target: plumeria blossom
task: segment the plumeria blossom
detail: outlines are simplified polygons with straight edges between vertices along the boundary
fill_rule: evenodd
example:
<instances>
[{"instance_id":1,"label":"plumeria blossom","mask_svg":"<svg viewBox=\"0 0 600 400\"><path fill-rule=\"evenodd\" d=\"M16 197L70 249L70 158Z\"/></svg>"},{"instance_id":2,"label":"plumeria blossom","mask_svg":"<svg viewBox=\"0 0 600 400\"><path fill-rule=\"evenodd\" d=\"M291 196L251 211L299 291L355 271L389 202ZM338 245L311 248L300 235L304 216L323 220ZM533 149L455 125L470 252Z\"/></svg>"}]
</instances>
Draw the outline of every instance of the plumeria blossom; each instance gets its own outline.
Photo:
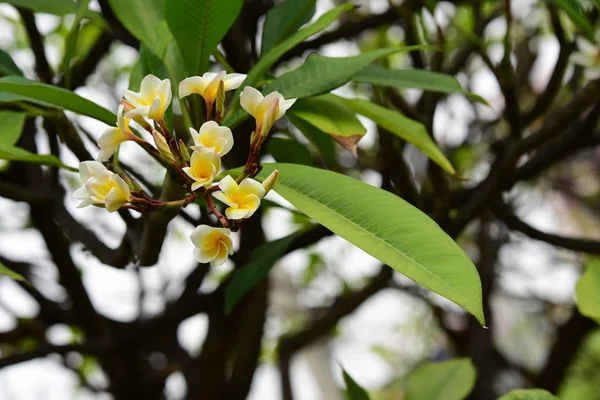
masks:
<instances>
[{"instance_id":1,"label":"plumeria blossom","mask_svg":"<svg viewBox=\"0 0 600 400\"><path fill-rule=\"evenodd\" d=\"M246 78L245 74L232 73L227 75L225 71L218 72L220 73L208 72L204 73L203 76L195 76L187 78L180 82L179 87L179 97L182 98L190 95L194 93L201 95L209 107L215 102L220 82L223 82L224 90L227 91L233 90L238 88Z\"/></svg>"},{"instance_id":2,"label":"plumeria blossom","mask_svg":"<svg viewBox=\"0 0 600 400\"><path fill-rule=\"evenodd\" d=\"M121 101L125 108L127 118L132 118L140 116L144 116L157 121L163 120L165 111L169 106L172 99L171 84L169 79L161 80L155 76L150 74L142 80L139 93L129 90L125 90L124 97Z\"/></svg>"},{"instance_id":3,"label":"plumeria blossom","mask_svg":"<svg viewBox=\"0 0 600 400\"><path fill-rule=\"evenodd\" d=\"M247 218L251 217L258 208L260 204L260 199L265 195L265 188L256 180L249 178L245 178L239 185L232 177L228 175L219 182L219 186L222 192L215 192L213 196L229 206L225 211L227 218L234 220Z\"/></svg>"},{"instance_id":4,"label":"plumeria blossom","mask_svg":"<svg viewBox=\"0 0 600 400\"><path fill-rule=\"evenodd\" d=\"M234 140L230 128L224 126L220 126L214 121L206 121L201 127L199 132L192 128L189 129L195 145L191 149L196 150L203 147L208 149L212 149L221 157L228 153L233 146Z\"/></svg>"},{"instance_id":5,"label":"plumeria blossom","mask_svg":"<svg viewBox=\"0 0 600 400\"><path fill-rule=\"evenodd\" d=\"M129 127L130 119L123 115L123 106L120 106L118 112L118 117L117 126L106 129L97 141L100 148L100 152L97 158L100 162L108 160L112 155L118 146L123 142L129 140L135 140L136 137Z\"/></svg>"},{"instance_id":6,"label":"plumeria blossom","mask_svg":"<svg viewBox=\"0 0 600 400\"><path fill-rule=\"evenodd\" d=\"M598 47L582 37L578 37L576 40L578 51L571 56L573 62L584 67L584 75L587 79L592 80L600 78L600 50ZM596 41L600 43L600 31L596 31Z\"/></svg>"},{"instance_id":7,"label":"plumeria blossom","mask_svg":"<svg viewBox=\"0 0 600 400\"><path fill-rule=\"evenodd\" d=\"M190 167L183 168L183 170L194 182L191 188L194 191L201 187L205 187L207 188L211 186L215 176L220 169L221 163L220 159L217 153L211 149L202 148L194 150L191 156L190 163Z\"/></svg>"},{"instance_id":8,"label":"plumeria blossom","mask_svg":"<svg viewBox=\"0 0 600 400\"><path fill-rule=\"evenodd\" d=\"M80 177L86 183L73 193L73 197L82 201L77 207L79 208L91 205L104 206L109 212L113 212L117 210L125 204L131 201L132 197L128 185L119 175L112 172L99 162L95 161L86 161L80 163L79 169Z\"/></svg>"},{"instance_id":9,"label":"plumeria blossom","mask_svg":"<svg viewBox=\"0 0 600 400\"><path fill-rule=\"evenodd\" d=\"M281 118L285 113L295 102L297 98L286 99L278 92L273 92L264 97L257 89L246 86L241 94L240 102L242 107L251 115L256 119L256 133L264 137L271 128L275 121Z\"/></svg>"},{"instance_id":10,"label":"plumeria blossom","mask_svg":"<svg viewBox=\"0 0 600 400\"><path fill-rule=\"evenodd\" d=\"M210 263L213 267L221 265L226 261L229 255L233 254L233 248L232 241L230 237L230 230L225 228L214 228L207 225L201 225L196 227L190 236L190 238L195 247L194 252L194 256L197 261L201 263Z\"/></svg>"}]
</instances>

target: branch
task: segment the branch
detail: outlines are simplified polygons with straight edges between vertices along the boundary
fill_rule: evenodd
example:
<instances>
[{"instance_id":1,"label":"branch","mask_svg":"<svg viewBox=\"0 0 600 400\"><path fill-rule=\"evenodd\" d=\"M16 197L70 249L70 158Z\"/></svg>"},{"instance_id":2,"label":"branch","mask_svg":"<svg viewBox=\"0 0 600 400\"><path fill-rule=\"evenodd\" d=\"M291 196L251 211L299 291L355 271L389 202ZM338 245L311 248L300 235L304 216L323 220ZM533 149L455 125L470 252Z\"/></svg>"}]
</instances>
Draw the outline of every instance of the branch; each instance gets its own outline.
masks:
<instances>
[{"instance_id":1,"label":"branch","mask_svg":"<svg viewBox=\"0 0 600 400\"><path fill-rule=\"evenodd\" d=\"M36 71L41 81L47 83L51 83L53 76L52 70L47 60L44 47L43 39L36 25L34 15L30 10L18 7L17 8L23 22L36 62Z\"/></svg>"},{"instance_id":2,"label":"branch","mask_svg":"<svg viewBox=\"0 0 600 400\"><path fill-rule=\"evenodd\" d=\"M600 254L600 242L592 240L571 238L547 233L541 231L529 225L520 219L510 210L509 206L498 200L493 202L492 207L493 212L509 229L521 232L531 238L545 242L552 245L575 251L593 254Z\"/></svg>"},{"instance_id":3,"label":"branch","mask_svg":"<svg viewBox=\"0 0 600 400\"><path fill-rule=\"evenodd\" d=\"M290 365L291 359L296 352L330 332L337 324L341 319L354 311L366 300L381 289L387 286L388 282L392 275L392 269L387 266L383 266L379 273L366 286L359 290L338 297L326 311L324 315L314 321L306 328L296 333L282 337L279 346L279 365L281 373L281 382L282 386L283 400L293 400L290 376Z\"/></svg>"},{"instance_id":4,"label":"branch","mask_svg":"<svg viewBox=\"0 0 600 400\"><path fill-rule=\"evenodd\" d=\"M93 346L89 344L71 344L67 345L51 345L43 346L31 351L20 353L14 353L6 357L0 358L0 369L8 366L46 356L53 353L57 354L64 355L70 352L77 352L87 354L95 354L101 351L106 351L106 349L98 346Z\"/></svg>"}]
</instances>

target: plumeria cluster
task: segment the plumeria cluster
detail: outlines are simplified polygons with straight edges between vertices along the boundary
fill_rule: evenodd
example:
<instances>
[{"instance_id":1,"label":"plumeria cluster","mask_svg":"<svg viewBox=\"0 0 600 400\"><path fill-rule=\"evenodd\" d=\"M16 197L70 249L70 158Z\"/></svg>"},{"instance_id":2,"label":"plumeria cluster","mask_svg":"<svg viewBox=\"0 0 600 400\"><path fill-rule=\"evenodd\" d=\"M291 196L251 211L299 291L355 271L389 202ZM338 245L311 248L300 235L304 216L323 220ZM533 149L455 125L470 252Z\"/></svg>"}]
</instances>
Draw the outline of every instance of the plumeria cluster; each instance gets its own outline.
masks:
<instances>
[{"instance_id":1,"label":"plumeria cluster","mask_svg":"<svg viewBox=\"0 0 600 400\"><path fill-rule=\"evenodd\" d=\"M79 169L80 175L85 184L72 195L81 202L78 207L94 205L112 212L122 209L130 209L142 212L150 212L171 207L182 207L200 198L205 198L209 211L218 218L221 228L202 225L195 228L191 236L195 249L194 255L197 261L215 266L224 263L233 251L230 233L239 229L257 210L263 197L278 181L278 170L274 172L261 183L253 179L261 170L260 157L260 148L276 120L280 119L297 99L284 99L280 93L274 92L264 96L256 89L246 86L240 95L240 104L256 120L256 127L250 138L250 151L245 168L237 178L227 175L218 182L213 182L221 169L221 158L232 149L234 142L232 131L228 127L220 125L225 113L225 92L239 88L247 75L232 73L228 75L225 71L187 78L179 84L180 99L197 93L203 98L206 108L206 121L197 129L189 128L190 135L189 146L182 139L177 140L165 123L165 113L172 100L171 84L169 79L162 80L150 74L142 80L139 92L125 91L119 107L117 125L106 130L98 140L100 152L96 161L81 162ZM111 164L116 172L111 171L102 162L108 161L114 154L119 145L127 140L135 142L166 167L178 178L188 194L184 199L166 202L151 198L136 181L118 168L117 162ZM144 140L136 129L129 126L132 120L152 136L154 144ZM224 203L226 207L223 214L214 204L213 197Z\"/></svg>"}]
</instances>

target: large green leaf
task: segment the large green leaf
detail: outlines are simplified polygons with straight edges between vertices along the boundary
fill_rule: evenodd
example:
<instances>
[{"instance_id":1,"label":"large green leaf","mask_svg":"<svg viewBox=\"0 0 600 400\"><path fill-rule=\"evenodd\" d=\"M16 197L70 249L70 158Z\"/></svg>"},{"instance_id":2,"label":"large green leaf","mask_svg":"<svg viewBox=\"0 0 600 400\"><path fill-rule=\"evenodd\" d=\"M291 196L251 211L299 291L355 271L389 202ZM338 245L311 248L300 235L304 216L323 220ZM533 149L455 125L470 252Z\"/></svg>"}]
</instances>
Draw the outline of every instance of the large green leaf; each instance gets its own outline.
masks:
<instances>
[{"instance_id":1,"label":"large green leaf","mask_svg":"<svg viewBox=\"0 0 600 400\"><path fill-rule=\"evenodd\" d=\"M232 128L245 119L248 115L242 112L237 113L239 106L239 95L245 86L252 86L256 85L258 81L277 61L282 56L288 51L311 36L321 31L338 19L341 14L356 7L352 3L347 3L330 10L324 14L312 24L300 30L277 45L264 55L250 71L245 80L240 87L233 95L227 117L223 124Z\"/></svg>"},{"instance_id":2,"label":"large green leaf","mask_svg":"<svg viewBox=\"0 0 600 400\"><path fill-rule=\"evenodd\" d=\"M324 132L307 122L299 118L295 117L290 113L288 117L292 123L311 143L320 153L329 169L337 171L339 167L336 156L336 147L333 139Z\"/></svg>"},{"instance_id":3,"label":"large green leaf","mask_svg":"<svg viewBox=\"0 0 600 400\"><path fill-rule=\"evenodd\" d=\"M161 41L161 33L159 27L164 19L165 0L108 0L112 10L117 18L135 37L148 46L153 49L155 45Z\"/></svg>"},{"instance_id":4,"label":"large green leaf","mask_svg":"<svg viewBox=\"0 0 600 400\"><path fill-rule=\"evenodd\" d=\"M10 75L17 75L22 76L23 74L22 72L14 62L8 53L0 49L0 77Z\"/></svg>"},{"instance_id":5,"label":"large green leaf","mask_svg":"<svg viewBox=\"0 0 600 400\"><path fill-rule=\"evenodd\" d=\"M58 158L53 155L48 154L46 155L35 154L21 148L17 147L0 144L0 160L15 161L19 161L56 167L64 168L78 173L78 169L63 164Z\"/></svg>"},{"instance_id":6,"label":"large green leaf","mask_svg":"<svg viewBox=\"0 0 600 400\"><path fill-rule=\"evenodd\" d=\"M0 275L3 275L15 280L26 282L26 280L22 275L15 272L10 269L2 263L0 261Z\"/></svg>"},{"instance_id":7,"label":"large green leaf","mask_svg":"<svg viewBox=\"0 0 600 400\"><path fill-rule=\"evenodd\" d=\"M560 400L559 398L553 395L549 392L545 390L539 389L518 389L512 391L505 395L499 398L498 400Z\"/></svg>"},{"instance_id":8,"label":"large green leaf","mask_svg":"<svg viewBox=\"0 0 600 400\"><path fill-rule=\"evenodd\" d=\"M358 141L366 134L366 129L360 122L353 111L339 98L330 94L326 94L315 98L299 99L289 111L290 115L303 120L329 135L339 143L343 147L356 155L356 148Z\"/></svg>"},{"instance_id":9,"label":"large green leaf","mask_svg":"<svg viewBox=\"0 0 600 400\"><path fill-rule=\"evenodd\" d=\"M58 16L63 16L76 13L76 3L72 0L0 0L0 3L5 3L10 4L16 7L21 7L35 12L51 14ZM83 15L98 24L104 25L105 23L101 15L93 10L86 10Z\"/></svg>"},{"instance_id":10,"label":"large green leaf","mask_svg":"<svg viewBox=\"0 0 600 400\"><path fill-rule=\"evenodd\" d=\"M315 12L316 0L287 0L282 3L270 9L266 16L262 35L261 54L266 54L276 45L296 32L300 27L311 19Z\"/></svg>"},{"instance_id":11,"label":"large green leaf","mask_svg":"<svg viewBox=\"0 0 600 400\"><path fill-rule=\"evenodd\" d=\"M577 305L580 313L595 320L600 324L600 260L595 259L589 262L585 269L585 271L579 280L576 287Z\"/></svg>"},{"instance_id":12,"label":"large green leaf","mask_svg":"<svg viewBox=\"0 0 600 400\"><path fill-rule=\"evenodd\" d=\"M472 363L468 358L459 359L442 362L430 362L421 366L412 373L408 379L405 394L405 400L461 400L467 397L473 388L476 377L476 372Z\"/></svg>"},{"instance_id":13,"label":"large green leaf","mask_svg":"<svg viewBox=\"0 0 600 400\"><path fill-rule=\"evenodd\" d=\"M366 117L372 120L378 125L417 147L436 163L449 173L455 175L456 171L452 165L428 134L426 128L420 123L406 117L398 112L389 109L366 100L358 99L342 99L353 111Z\"/></svg>"},{"instance_id":14,"label":"large green leaf","mask_svg":"<svg viewBox=\"0 0 600 400\"><path fill-rule=\"evenodd\" d=\"M0 78L0 91L5 91L34 98L52 104L61 108L67 110L83 115L91 117L111 125L115 123L116 117L113 113L91 101L84 98L71 91L54 86L38 82L15 76Z\"/></svg>"},{"instance_id":15,"label":"large green leaf","mask_svg":"<svg viewBox=\"0 0 600 400\"><path fill-rule=\"evenodd\" d=\"M262 91L266 94L278 90L283 96L291 98L298 97L300 98L314 96L326 93L349 82L354 76L378 58L402 51L408 51L421 47L413 47L384 48L350 57L327 57L313 52L300 67L284 74L276 79Z\"/></svg>"},{"instance_id":16,"label":"large green leaf","mask_svg":"<svg viewBox=\"0 0 600 400\"><path fill-rule=\"evenodd\" d=\"M325 227L409 278L456 303L475 316L484 325L481 285L476 268L462 249L431 219L419 210L395 195L350 177L329 171L300 165L275 163L265 165L258 179L263 179L275 169L280 171L280 179L274 190L297 208Z\"/></svg>"},{"instance_id":17,"label":"large green leaf","mask_svg":"<svg viewBox=\"0 0 600 400\"><path fill-rule=\"evenodd\" d=\"M232 279L225 290L225 307L228 312L232 310L243 297L248 292L259 283L264 280L275 263L286 251L298 234L294 233L279 239L265 244L254 250L251 255L250 261L243 267L235 271Z\"/></svg>"},{"instance_id":18,"label":"large green leaf","mask_svg":"<svg viewBox=\"0 0 600 400\"><path fill-rule=\"evenodd\" d=\"M22 112L6 111L2 110L0 113L0 145L8 146L12 146L16 143L20 136L26 119L26 114Z\"/></svg>"},{"instance_id":19,"label":"large green leaf","mask_svg":"<svg viewBox=\"0 0 600 400\"><path fill-rule=\"evenodd\" d=\"M165 17L171 32L180 49L189 74L196 75L206 71L210 56L234 22L239 14L243 4L243 0L166 0L165 9Z\"/></svg>"},{"instance_id":20,"label":"large green leaf","mask_svg":"<svg viewBox=\"0 0 600 400\"><path fill-rule=\"evenodd\" d=\"M41 106L56 109L60 109L60 107L50 103L37 99L31 97L4 91L0 91L0 103L11 103L15 104L22 103L30 103Z\"/></svg>"},{"instance_id":21,"label":"large green leaf","mask_svg":"<svg viewBox=\"0 0 600 400\"><path fill-rule=\"evenodd\" d=\"M342 369L344 381L346 385L346 396L345 396L347 400L369 400L369 396L367 392L362 387L358 385L350 375L343 369Z\"/></svg>"},{"instance_id":22,"label":"large green leaf","mask_svg":"<svg viewBox=\"0 0 600 400\"><path fill-rule=\"evenodd\" d=\"M71 87L71 61L75 56L77 48L78 38L81 22L85 14L88 10L90 0L77 0L75 19L71 28L65 39L65 53L61 65L61 71L65 78L66 87Z\"/></svg>"}]
</instances>

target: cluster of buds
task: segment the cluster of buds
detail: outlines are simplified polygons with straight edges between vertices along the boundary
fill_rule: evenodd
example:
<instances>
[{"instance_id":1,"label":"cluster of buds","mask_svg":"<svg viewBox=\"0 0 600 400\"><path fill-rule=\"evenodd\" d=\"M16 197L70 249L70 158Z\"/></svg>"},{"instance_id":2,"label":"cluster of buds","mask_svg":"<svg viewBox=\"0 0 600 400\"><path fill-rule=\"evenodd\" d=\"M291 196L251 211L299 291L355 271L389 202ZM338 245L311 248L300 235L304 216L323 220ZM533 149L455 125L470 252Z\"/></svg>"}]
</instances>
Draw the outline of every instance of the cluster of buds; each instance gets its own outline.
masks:
<instances>
[{"instance_id":1,"label":"cluster of buds","mask_svg":"<svg viewBox=\"0 0 600 400\"><path fill-rule=\"evenodd\" d=\"M162 80L152 75L146 76L141 83L140 92L125 90L118 112L116 127L108 128L98 140L100 152L96 161L83 161L79 167L80 176L85 184L72 195L80 201L79 208L91 205L102 207L111 213L120 209L131 209L140 212L150 212L171 207L184 207L200 198L205 198L209 212L216 216L221 226L217 227L202 225L196 227L190 237L195 247L194 255L197 261L217 266L225 262L233 250L231 236L231 231L237 231L259 208L261 200L277 182L278 170L274 172L261 183L253 179L260 171L260 148L276 120L280 119L296 99L284 99L280 93L273 92L264 97L259 91L251 87L245 87L240 96L240 104L256 120L256 127L250 138L250 151L245 168L237 178L227 175L218 182L213 182L221 170L221 158L232 149L234 142L232 131L228 127L220 125L225 112L225 92L236 89L244 82L246 75L221 72L187 78L179 84L179 98L197 94L203 97L206 108L206 120L199 129L189 128L191 136L189 146L180 139L176 140L165 121L165 113L172 100L171 84L169 79ZM115 173L102 164L113 156L119 145L126 141L132 141L138 144L180 180L188 195L183 199L166 202L151 198L137 182L115 166ZM144 139L130 124L132 120L153 137L154 145ZM215 205L213 197L221 201L226 206L223 214Z\"/></svg>"}]
</instances>

